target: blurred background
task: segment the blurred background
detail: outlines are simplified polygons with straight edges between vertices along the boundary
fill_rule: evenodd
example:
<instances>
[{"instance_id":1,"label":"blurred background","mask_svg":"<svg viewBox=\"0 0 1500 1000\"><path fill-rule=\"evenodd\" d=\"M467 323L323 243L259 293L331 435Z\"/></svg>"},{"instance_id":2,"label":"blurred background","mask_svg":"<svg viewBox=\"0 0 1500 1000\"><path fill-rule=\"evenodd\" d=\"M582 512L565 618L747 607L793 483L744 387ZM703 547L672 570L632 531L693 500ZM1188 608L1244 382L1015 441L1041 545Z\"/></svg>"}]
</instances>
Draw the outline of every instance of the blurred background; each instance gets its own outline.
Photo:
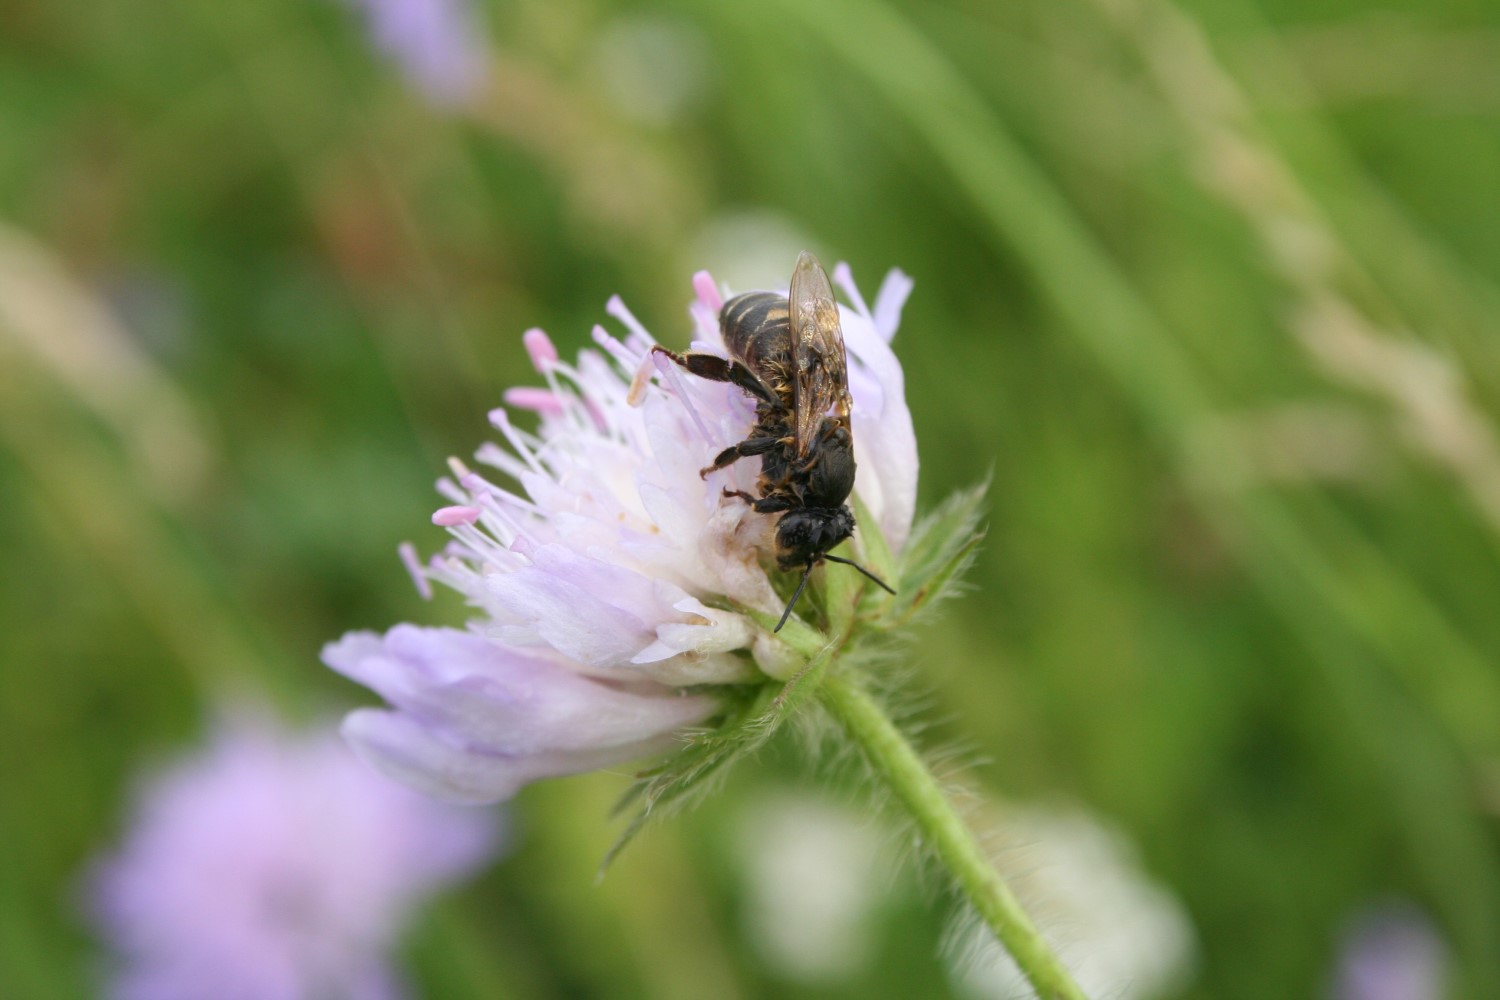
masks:
<instances>
[{"instance_id":1,"label":"blurred background","mask_svg":"<svg viewBox=\"0 0 1500 1000\"><path fill-rule=\"evenodd\" d=\"M241 692L308 724L368 698L318 663L319 646L349 629L462 622L456 601L421 602L394 553L402 539L435 549L433 479L488 436L484 415L507 386L533 380L519 334L540 325L571 355L615 292L666 343L686 339L690 273L705 266L736 289L785 283L798 249L849 262L867 297L892 266L916 279L897 341L922 454L922 507L992 474L990 531L969 593L910 647L929 743L963 747L980 822L1049 930L1108 971L1109 997L1365 997L1358 982L1411 982L1398 999L1500 997L1500 225L1500 7L1474 2L1063 0L630 5L602 0L268 0L252 4L5 0L0 5L0 980L5 998L94 996L101 951L80 915L78 880L89 859L121 838L136 775L201 743L210 707ZM870 814L856 777L814 771L791 742L738 770L704 809L649 830L596 885L622 775L597 774L530 787L510 807L507 857L421 913L402 951L418 995L432 997L1004 997L1021 988L971 952L951 901Z\"/></svg>"}]
</instances>

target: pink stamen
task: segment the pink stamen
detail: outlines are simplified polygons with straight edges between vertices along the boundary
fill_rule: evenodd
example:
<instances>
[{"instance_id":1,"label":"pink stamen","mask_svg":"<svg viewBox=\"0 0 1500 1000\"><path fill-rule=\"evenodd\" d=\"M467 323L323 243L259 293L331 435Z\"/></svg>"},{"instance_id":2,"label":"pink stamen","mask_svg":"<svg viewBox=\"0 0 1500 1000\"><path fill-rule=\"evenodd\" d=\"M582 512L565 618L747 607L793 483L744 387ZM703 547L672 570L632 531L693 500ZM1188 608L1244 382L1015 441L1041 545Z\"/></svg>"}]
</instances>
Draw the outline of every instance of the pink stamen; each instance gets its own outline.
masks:
<instances>
[{"instance_id":1,"label":"pink stamen","mask_svg":"<svg viewBox=\"0 0 1500 1000\"><path fill-rule=\"evenodd\" d=\"M627 406L638 407L643 402L651 377L655 370L654 353L642 358L632 378L626 397Z\"/></svg>"},{"instance_id":2,"label":"pink stamen","mask_svg":"<svg viewBox=\"0 0 1500 1000\"><path fill-rule=\"evenodd\" d=\"M712 442L712 438L705 424L700 417L688 393L687 387L678 370L676 364L665 355L652 353L652 358L658 371L671 383L676 395L683 403L697 429L705 442Z\"/></svg>"},{"instance_id":3,"label":"pink stamen","mask_svg":"<svg viewBox=\"0 0 1500 1000\"><path fill-rule=\"evenodd\" d=\"M596 344L602 348L626 371L632 370L640 363L641 355L635 353L628 347L610 334L603 326L596 324L591 331L592 337ZM644 353L648 356L650 352L648 345Z\"/></svg>"},{"instance_id":4,"label":"pink stamen","mask_svg":"<svg viewBox=\"0 0 1500 1000\"><path fill-rule=\"evenodd\" d=\"M504 408L496 408L488 414L491 423L504 435L514 451L535 473L546 474L523 436L511 423Z\"/></svg>"},{"instance_id":5,"label":"pink stamen","mask_svg":"<svg viewBox=\"0 0 1500 1000\"><path fill-rule=\"evenodd\" d=\"M467 472L460 477L460 485L473 496L482 498L487 497L492 493L494 488L477 473Z\"/></svg>"},{"instance_id":6,"label":"pink stamen","mask_svg":"<svg viewBox=\"0 0 1500 1000\"><path fill-rule=\"evenodd\" d=\"M539 373L544 373L559 360L559 354L547 334L539 328L532 328L523 334L523 343L531 359L534 366Z\"/></svg>"},{"instance_id":7,"label":"pink stamen","mask_svg":"<svg viewBox=\"0 0 1500 1000\"><path fill-rule=\"evenodd\" d=\"M718 313L707 308L702 302L695 301L689 305L689 311L699 334L699 339L711 343L718 339L719 328L718 323ZM722 344L714 343L715 348L722 351Z\"/></svg>"},{"instance_id":8,"label":"pink stamen","mask_svg":"<svg viewBox=\"0 0 1500 1000\"><path fill-rule=\"evenodd\" d=\"M445 527L454 527L472 525L477 521L482 512L478 507L463 505L455 505L441 508L432 514L432 521L435 525Z\"/></svg>"},{"instance_id":9,"label":"pink stamen","mask_svg":"<svg viewBox=\"0 0 1500 1000\"><path fill-rule=\"evenodd\" d=\"M532 470L527 465L493 442L485 442L476 450L475 457L479 462L495 468L520 483Z\"/></svg>"},{"instance_id":10,"label":"pink stamen","mask_svg":"<svg viewBox=\"0 0 1500 1000\"><path fill-rule=\"evenodd\" d=\"M498 487L490 483L477 474L470 473L464 480L464 486L477 496L482 496L483 500L493 505L497 511L502 507L517 509L534 514L541 514L540 510L534 503L507 490Z\"/></svg>"},{"instance_id":11,"label":"pink stamen","mask_svg":"<svg viewBox=\"0 0 1500 1000\"><path fill-rule=\"evenodd\" d=\"M434 592L421 564L414 545L410 542L403 542L398 547L398 555L409 574L415 587L422 598L426 600L431 600Z\"/></svg>"},{"instance_id":12,"label":"pink stamen","mask_svg":"<svg viewBox=\"0 0 1500 1000\"><path fill-rule=\"evenodd\" d=\"M648 351L656 342L646 329L624 304L620 296L616 295L610 298L606 305L606 312L618 319L629 329L632 335L639 343L639 349Z\"/></svg>"},{"instance_id":13,"label":"pink stamen","mask_svg":"<svg viewBox=\"0 0 1500 1000\"><path fill-rule=\"evenodd\" d=\"M723 305L723 299L709 272L704 269L693 274L692 283L699 301L716 317Z\"/></svg>"},{"instance_id":14,"label":"pink stamen","mask_svg":"<svg viewBox=\"0 0 1500 1000\"><path fill-rule=\"evenodd\" d=\"M504 392L503 398L507 405L549 416L561 416L565 411L565 406L556 393L550 390L532 387L514 387Z\"/></svg>"},{"instance_id":15,"label":"pink stamen","mask_svg":"<svg viewBox=\"0 0 1500 1000\"><path fill-rule=\"evenodd\" d=\"M592 399L585 397L583 401L586 411L600 433L607 433L609 429L609 424L605 414L601 407Z\"/></svg>"}]
</instances>

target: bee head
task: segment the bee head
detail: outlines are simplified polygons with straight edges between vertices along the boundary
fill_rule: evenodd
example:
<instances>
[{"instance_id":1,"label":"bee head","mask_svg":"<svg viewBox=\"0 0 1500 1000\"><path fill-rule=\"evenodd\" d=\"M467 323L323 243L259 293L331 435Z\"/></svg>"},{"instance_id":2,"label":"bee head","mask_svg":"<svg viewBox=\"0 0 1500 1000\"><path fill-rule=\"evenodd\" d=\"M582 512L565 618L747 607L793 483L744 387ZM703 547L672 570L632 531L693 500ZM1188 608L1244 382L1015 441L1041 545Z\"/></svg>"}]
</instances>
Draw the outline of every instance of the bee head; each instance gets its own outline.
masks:
<instances>
[{"instance_id":1,"label":"bee head","mask_svg":"<svg viewBox=\"0 0 1500 1000\"><path fill-rule=\"evenodd\" d=\"M787 571L810 565L852 534L856 524L848 505L835 508L815 507L796 508L785 513L778 525L775 540L776 559L780 569Z\"/></svg>"}]
</instances>

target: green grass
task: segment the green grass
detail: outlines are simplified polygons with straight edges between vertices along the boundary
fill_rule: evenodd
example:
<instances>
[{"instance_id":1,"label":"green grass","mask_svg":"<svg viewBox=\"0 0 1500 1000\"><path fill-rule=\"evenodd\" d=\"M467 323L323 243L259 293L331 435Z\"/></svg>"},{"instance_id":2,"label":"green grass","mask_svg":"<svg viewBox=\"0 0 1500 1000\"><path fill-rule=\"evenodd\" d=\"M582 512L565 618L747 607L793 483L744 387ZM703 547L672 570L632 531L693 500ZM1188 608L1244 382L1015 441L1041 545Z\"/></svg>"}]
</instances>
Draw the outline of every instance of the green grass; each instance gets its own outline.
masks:
<instances>
[{"instance_id":1,"label":"green grass","mask_svg":"<svg viewBox=\"0 0 1500 1000\"><path fill-rule=\"evenodd\" d=\"M1453 2L1380 13L1356 3L1127 5L838 2L655 6L701 45L705 87L686 114L664 126L625 115L601 69L600 40L637 9L610 3L487 5L482 12L503 71L483 115L442 115L409 91L341 4L296 0L229 6L62 0L0 10L0 845L0 995L87 997L98 952L77 919L77 881L89 857L117 837L133 775L192 744L222 691L260 689L294 720L323 719L365 697L317 664L319 645L350 628L461 620L454 601L419 602L393 554L397 541L439 544L426 522L444 457L472 451L503 388L528 379L520 332L543 325L566 353L583 346L614 292L664 340L682 339L689 277L728 215L769 212L829 262L848 259L868 296L891 265L917 279L897 340L921 448L923 506L992 474L990 530L967 595L911 647L937 740L975 749L971 779L997 800L1080 799L1131 834L1150 873L1185 901L1199 935L1199 964L1182 997L1313 996L1324 988L1341 923L1364 903L1402 895L1434 917L1451 950L1455 998L1500 994L1500 867L1493 786L1500 720L1500 523L1485 513L1500 400L1500 182L1495 12ZM881 910L876 964L838 984L788 984L750 942L731 849L738 807L760 788L809 780L795 753L777 753L736 775L702 811L647 832L596 887L618 775L574 779L528 790L513 808L514 854L426 917L410 941L414 974L431 996L690 996L697 981L746 997L944 995L938 952L947 904L909 892ZM1330 301L1350 311L1361 344L1422 345L1438 361L1414 397L1388 387L1423 371L1410 352L1385 367L1386 389L1307 346L1329 329L1306 309ZM1335 420L1357 429L1359 451L1332 476L1312 464ZM30 326L38 308L107 309L100 322ZM1413 434L1419 403L1462 418ZM1311 407L1327 420L1277 422L1288 406ZM858 794L837 774L822 778L827 795Z\"/></svg>"}]
</instances>

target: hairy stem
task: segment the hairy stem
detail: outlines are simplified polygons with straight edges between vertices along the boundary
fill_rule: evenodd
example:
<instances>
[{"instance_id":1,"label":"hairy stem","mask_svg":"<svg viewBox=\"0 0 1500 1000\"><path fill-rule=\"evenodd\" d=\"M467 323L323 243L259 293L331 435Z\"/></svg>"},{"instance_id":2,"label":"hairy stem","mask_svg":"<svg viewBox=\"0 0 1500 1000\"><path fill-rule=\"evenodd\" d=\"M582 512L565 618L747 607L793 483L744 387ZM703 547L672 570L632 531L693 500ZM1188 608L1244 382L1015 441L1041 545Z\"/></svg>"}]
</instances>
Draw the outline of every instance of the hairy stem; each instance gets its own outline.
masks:
<instances>
[{"instance_id":1,"label":"hairy stem","mask_svg":"<svg viewBox=\"0 0 1500 1000\"><path fill-rule=\"evenodd\" d=\"M845 672L831 672L819 690L824 705L890 786L917 826L921 836L1005 948L1042 1000L1086 1000L1085 996L1036 929L1003 879L989 862L971 830L966 825L923 760L877 702Z\"/></svg>"}]
</instances>

